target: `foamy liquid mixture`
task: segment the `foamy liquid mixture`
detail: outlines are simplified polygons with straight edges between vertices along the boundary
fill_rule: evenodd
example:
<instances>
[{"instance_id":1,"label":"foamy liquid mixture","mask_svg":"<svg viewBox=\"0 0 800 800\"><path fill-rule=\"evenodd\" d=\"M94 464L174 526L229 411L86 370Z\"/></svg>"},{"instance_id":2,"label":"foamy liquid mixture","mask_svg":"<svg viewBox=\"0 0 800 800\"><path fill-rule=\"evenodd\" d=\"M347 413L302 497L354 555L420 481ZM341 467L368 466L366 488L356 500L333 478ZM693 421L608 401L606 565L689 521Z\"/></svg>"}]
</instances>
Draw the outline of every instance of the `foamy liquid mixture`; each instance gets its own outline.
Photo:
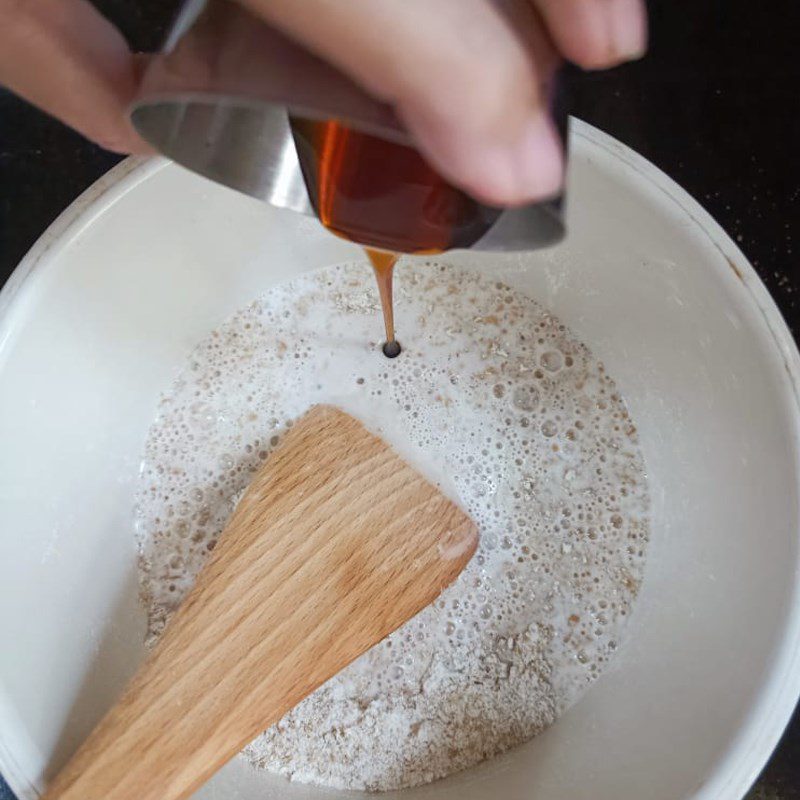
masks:
<instances>
[{"instance_id":1,"label":"foamy liquid mixture","mask_svg":"<svg viewBox=\"0 0 800 800\"><path fill-rule=\"evenodd\" d=\"M459 578L436 602L310 696L244 751L252 762L297 780L350 789L386 790L428 782L481 761L530 738L555 720L602 671L620 644L641 581L649 530L646 476L634 425L605 367L560 322L532 300L480 274L441 264L400 262L396 275L396 322L404 352L392 361L380 353L380 305L369 266L354 264L326 268L270 290L203 340L162 402L148 438L135 511L143 596L148 607L150 641L155 640L191 585L250 478L294 421L314 403L332 403L355 415L469 512L481 528L479 551Z\"/></svg>"}]
</instances>

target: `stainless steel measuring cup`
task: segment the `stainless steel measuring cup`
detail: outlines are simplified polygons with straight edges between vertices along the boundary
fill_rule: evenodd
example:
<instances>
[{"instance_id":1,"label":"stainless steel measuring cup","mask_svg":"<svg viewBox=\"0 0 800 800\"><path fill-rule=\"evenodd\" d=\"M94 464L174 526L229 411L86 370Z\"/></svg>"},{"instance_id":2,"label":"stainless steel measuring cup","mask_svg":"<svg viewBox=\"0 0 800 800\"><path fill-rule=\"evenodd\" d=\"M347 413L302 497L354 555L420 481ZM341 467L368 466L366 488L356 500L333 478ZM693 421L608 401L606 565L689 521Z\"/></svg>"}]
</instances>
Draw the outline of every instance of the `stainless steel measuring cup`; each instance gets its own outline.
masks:
<instances>
[{"instance_id":1,"label":"stainless steel measuring cup","mask_svg":"<svg viewBox=\"0 0 800 800\"><path fill-rule=\"evenodd\" d=\"M373 99L335 68L322 61L230 0L188 0L183 6L161 51L147 67L139 94L131 109L131 119L139 134L158 151L196 173L279 207L314 216L289 125L288 114L311 119L337 119L356 129L413 147L413 142L390 107ZM563 196L503 211L489 229L469 249L496 251L531 250L556 243L564 236ZM555 90L552 111L562 138L566 142L566 115Z\"/></svg>"}]
</instances>

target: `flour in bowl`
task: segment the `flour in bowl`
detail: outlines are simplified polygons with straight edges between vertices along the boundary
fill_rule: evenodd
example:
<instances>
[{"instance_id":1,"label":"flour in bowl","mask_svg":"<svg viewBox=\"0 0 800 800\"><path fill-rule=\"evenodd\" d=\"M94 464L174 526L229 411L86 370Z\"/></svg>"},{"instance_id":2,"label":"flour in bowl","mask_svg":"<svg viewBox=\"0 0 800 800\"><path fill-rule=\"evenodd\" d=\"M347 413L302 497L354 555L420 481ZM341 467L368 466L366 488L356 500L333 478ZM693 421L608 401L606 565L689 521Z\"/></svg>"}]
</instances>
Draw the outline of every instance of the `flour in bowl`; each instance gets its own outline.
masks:
<instances>
[{"instance_id":1,"label":"flour in bowl","mask_svg":"<svg viewBox=\"0 0 800 800\"><path fill-rule=\"evenodd\" d=\"M553 722L603 670L618 648L642 579L649 529L647 482L635 427L604 365L555 318L533 300L481 274L438 263L405 263L396 273L396 319L404 352L394 361L382 356L378 339L380 306L368 266L357 264L329 267L275 287L233 316L199 344L161 404L147 440L136 509L142 594L149 614L149 637L153 642L190 587L249 479L294 421L315 403L333 403L359 418L471 514L480 527L479 551L456 582L432 605L324 685L247 747L244 755L255 764L297 780L348 789L386 790L426 783L479 762L528 739Z\"/></svg>"}]
</instances>

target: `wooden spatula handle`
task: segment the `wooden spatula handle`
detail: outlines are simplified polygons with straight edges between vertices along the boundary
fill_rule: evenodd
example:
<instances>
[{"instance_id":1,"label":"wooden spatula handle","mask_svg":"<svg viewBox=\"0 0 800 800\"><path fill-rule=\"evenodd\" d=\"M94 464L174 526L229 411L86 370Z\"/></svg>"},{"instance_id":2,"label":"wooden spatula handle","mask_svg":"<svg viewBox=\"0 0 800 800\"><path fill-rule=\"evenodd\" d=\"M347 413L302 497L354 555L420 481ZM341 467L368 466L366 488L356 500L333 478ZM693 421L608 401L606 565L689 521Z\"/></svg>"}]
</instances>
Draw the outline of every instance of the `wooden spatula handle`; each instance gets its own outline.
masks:
<instances>
[{"instance_id":1,"label":"wooden spatula handle","mask_svg":"<svg viewBox=\"0 0 800 800\"><path fill-rule=\"evenodd\" d=\"M247 743L333 675L431 602L457 576L472 555L478 538L475 526L463 513L352 418L334 408L317 407L296 424L250 485L193 589L154 650L120 699L44 795L45 800L176 800L187 797Z\"/></svg>"}]
</instances>

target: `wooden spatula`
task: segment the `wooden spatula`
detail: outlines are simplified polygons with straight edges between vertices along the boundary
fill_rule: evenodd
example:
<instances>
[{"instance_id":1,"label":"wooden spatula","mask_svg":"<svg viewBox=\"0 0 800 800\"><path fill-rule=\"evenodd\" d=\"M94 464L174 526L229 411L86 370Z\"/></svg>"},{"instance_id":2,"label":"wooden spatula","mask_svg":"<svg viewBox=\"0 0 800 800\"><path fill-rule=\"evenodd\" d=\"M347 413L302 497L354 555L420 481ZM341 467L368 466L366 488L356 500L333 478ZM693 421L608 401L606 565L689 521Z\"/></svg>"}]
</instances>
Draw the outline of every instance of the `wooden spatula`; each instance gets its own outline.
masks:
<instances>
[{"instance_id":1,"label":"wooden spatula","mask_svg":"<svg viewBox=\"0 0 800 800\"><path fill-rule=\"evenodd\" d=\"M254 737L336 673L430 603L460 573L477 546L477 529L470 519L353 418L335 408L319 406L311 410L293 428L254 479L236 509L198 581L126 691L45 793L44 800L177 800L188 796Z\"/></svg>"}]
</instances>

